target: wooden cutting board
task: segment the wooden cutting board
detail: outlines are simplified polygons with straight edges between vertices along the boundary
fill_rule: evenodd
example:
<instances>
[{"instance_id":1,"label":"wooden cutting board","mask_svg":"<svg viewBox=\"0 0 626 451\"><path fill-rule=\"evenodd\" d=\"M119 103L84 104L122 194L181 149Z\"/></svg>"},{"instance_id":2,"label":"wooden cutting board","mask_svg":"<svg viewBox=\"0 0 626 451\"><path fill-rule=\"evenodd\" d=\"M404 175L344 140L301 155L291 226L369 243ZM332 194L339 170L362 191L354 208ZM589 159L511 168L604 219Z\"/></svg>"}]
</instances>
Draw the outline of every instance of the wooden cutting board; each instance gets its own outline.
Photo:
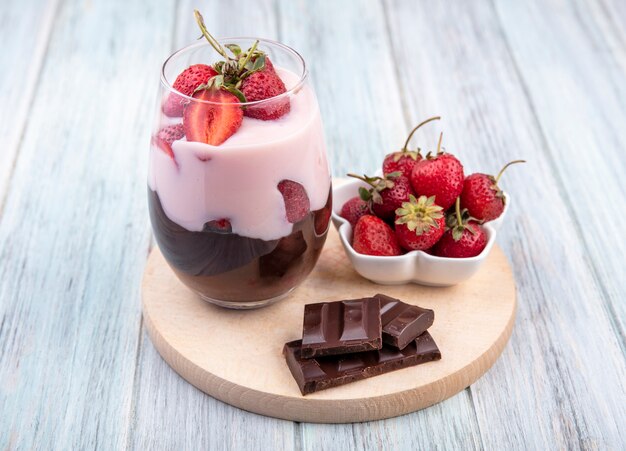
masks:
<instances>
[{"instance_id":1,"label":"wooden cutting board","mask_svg":"<svg viewBox=\"0 0 626 451\"><path fill-rule=\"evenodd\" d=\"M290 420L326 423L357 422L387 418L418 410L447 399L470 385L485 373L499 357L511 334L514 323L516 300L515 284L508 261L499 247L495 246L482 269L469 281L454 287L435 288L416 285L382 286L365 280L354 271L345 255L336 231L331 227L327 242L316 268L305 282L284 300L265 308L245 311L227 310L204 302L179 282L156 247L150 254L143 280L143 313L147 329L156 348L167 363L186 380L204 392L226 403L256 413ZM283 343L301 338L303 306L308 303L370 296L380 292L435 310L435 323L429 330L442 352L442 360L401 370L302 397L282 355Z\"/></svg>"}]
</instances>

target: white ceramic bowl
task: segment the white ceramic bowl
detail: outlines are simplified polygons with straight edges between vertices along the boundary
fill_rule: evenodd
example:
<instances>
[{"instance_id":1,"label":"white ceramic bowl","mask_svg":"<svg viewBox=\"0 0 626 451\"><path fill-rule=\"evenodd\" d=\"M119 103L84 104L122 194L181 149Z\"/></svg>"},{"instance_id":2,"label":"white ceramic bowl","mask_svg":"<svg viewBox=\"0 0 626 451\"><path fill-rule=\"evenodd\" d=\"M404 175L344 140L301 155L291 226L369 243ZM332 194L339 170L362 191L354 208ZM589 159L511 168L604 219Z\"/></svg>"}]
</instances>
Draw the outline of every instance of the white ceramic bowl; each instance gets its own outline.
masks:
<instances>
[{"instance_id":1,"label":"white ceramic bowl","mask_svg":"<svg viewBox=\"0 0 626 451\"><path fill-rule=\"evenodd\" d=\"M370 256L357 253L352 247L352 228L349 222L340 216L341 208L347 200L358 195L359 186L368 187L364 182L354 179L333 188L333 207L332 220L339 233L342 244L347 255L356 271L364 277L376 283L387 285L413 283L432 286L451 286L469 279L480 267L485 261L495 242L497 232L508 210L510 199L506 193L507 201L502 215L498 218L483 225L488 239L486 247L478 256L458 259L433 256L421 251L412 251L400 256Z\"/></svg>"}]
</instances>

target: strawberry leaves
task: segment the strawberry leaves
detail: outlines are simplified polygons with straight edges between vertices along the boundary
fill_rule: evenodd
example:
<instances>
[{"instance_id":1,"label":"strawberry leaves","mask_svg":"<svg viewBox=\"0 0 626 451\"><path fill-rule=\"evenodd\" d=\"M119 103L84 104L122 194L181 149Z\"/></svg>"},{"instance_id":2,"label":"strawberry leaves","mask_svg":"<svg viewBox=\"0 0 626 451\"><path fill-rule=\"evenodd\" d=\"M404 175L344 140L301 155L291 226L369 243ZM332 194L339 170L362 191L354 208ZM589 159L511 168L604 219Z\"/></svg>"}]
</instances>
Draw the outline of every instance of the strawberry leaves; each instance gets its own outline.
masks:
<instances>
[{"instance_id":1,"label":"strawberry leaves","mask_svg":"<svg viewBox=\"0 0 626 451\"><path fill-rule=\"evenodd\" d=\"M209 33L202 16L198 10L194 10L194 14L199 27L202 33L202 37L206 38L209 43L225 60L214 63L213 67L218 74L205 84L196 89L223 89L233 94L243 103L247 101L245 96L241 89L242 81L254 73L264 69L266 61L265 53L257 49L259 42L257 39L247 51L243 52L239 45L230 43L223 46ZM231 52L233 56L229 55L226 49Z\"/></svg>"},{"instance_id":2,"label":"strawberry leaves","mask_svg":"<svg viewBox=\"0 0 626 451\"><path fill-rule=\"evenodd\" d=\"M404 202L401 207L396 210L397 218L395 224L406 224L407 228L418 235L425 233L433 227L438 228L439 224L437 220L443 218L442 207L435 204L435 196L426 197L421 195L417 200L412 193L409 197L409 202Z\"/></svg>"},{"instance_id":3,"label":"strawberry leaves","mask_svg":"<svg viewBox=\"0 0 626 451\"><path fill-rule=\"evenodd\" d=\"M236 44L225 44L224 47L228 48L235 57L238 57L242 52L241 48Z\"/></svg>"},{"instance_id":4,"label":"strawberry leaves","mask_svg":"<svg viewBox=\"0 0 626 451\"><path fill-rule=\"evenodd\" d=\"M483 222L471 216L470 215L467 209L461 209L460 204L460 195L455 202L455 211L446 218L446 228L451 231L454 241L460 241L465 230L469 231L473 236L476 233L474 228L467 226L471 222L480 224Z\"/></svg>"},{"instance_id":5,"label":"strawberry leaves","mask_svg":"<svg viewBox=\"0 0 626 451\"><path fill-rule=\"evenodd\" d=\"M400 172L393 172L381 177L378 176L372 177L366 175L360 176L353 174L346 174L350 177L356 178L367 183L372 188L359 187L359 195L361 199L367 202L372 202L376 204L383 204L383 199L380 193L384 190L392 188L395 186L394 180L403 174Z\"/></svg>"}]
</instances>

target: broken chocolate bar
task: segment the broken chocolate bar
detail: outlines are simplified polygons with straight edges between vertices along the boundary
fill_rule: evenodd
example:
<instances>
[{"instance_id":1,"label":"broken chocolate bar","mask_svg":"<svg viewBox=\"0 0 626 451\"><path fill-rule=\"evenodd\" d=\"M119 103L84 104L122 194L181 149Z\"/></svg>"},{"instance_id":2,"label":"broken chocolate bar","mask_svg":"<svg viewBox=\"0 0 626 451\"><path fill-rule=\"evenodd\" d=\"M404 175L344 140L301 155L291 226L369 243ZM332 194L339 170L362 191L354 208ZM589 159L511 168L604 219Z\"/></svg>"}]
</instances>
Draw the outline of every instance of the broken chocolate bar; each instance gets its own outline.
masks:
<instances>
[{"instance_id":1,"label":"broken chocolate bar","mask_svg":"<svg viewBox=\"0 0 626 451\"><path fill-rule=\"evenodd\" d=\"M434 323L434 311L416 306L407 304L397 299L392 298L383 294L378 294L374 297L380 299L380 306L382 326L382 338L384 343L397 347L398 349L402 349L410 343L417 337L427 330Z\"/></svg>"},{"instance_id":2,"label":"broken chocolate bar","mask_svg":"<svg viewBox=\"0 0 626 451\"><path fill-rule=\"evenodd\" d=\"M363 299L349 300L305 305L303 327L301 356L305 358L361 352L380 349L382 345L380 307L378 298L365 298Z\"/></svg>"},{"instance_id":3,"label":"broken chocolate bar","mask_svg":"<svg viewBox=\"0 0 626 451\"><path fill-rule=\"evenodd\" d=\"M301 347L301 340L293 341L285 344L283 351L289 368L303 395L330 388L400 369L440 359L442 355L429 332L425 332L403 349L399 350L386 344L379 350L343 355L330 356L307 359L302 358L300 351Z\"/></svg>"}]
</instances>

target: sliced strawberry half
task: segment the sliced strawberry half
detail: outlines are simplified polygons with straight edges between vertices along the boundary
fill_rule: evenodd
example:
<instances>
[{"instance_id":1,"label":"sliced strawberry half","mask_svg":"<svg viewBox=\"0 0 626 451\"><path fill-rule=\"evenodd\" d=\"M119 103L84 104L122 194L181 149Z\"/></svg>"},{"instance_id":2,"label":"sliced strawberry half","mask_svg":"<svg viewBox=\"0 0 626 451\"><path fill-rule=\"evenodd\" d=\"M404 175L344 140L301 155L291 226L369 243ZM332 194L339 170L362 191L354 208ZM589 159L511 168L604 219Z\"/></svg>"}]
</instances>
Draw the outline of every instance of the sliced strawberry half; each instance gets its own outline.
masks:
<instances>
[{"instance_id":1,"label":"sliced strawberry half","mask_svg":"<svg viewBox=\"0 0 626 451\"><path fill-rule=\"evenodd\" d=\"M197 64L189 67L180 73L173 84L174 89L186 96L192 96L197 87L208 82L208 80L218 74L213 67L202 64ZM171 93L163 106L163 113L170 117L179 117L183 115L184 107L188 100L176 93Z\"/></svg>"},{"instance_id":2,"label":"sliced strawberry half","mask_svg":"<svg viewBox=\"0 0 626 451\"><path fill-rule=\"evenodd\" d=\"M156 136L153 137L153 143L167 154L174 160L174 154L171 146L174 141L182 139L185 135L184 129L182 124L176 124L174 125L166 126L159 131Z\"/></svg>"},{"instance_id":3,"label":"sliced strawberry half","mask_svg":"<svg viewBox=\"0 0 626 451\"><path fill-rule=\"evenodd\" d=\"M188 141L202 142L215 146L220 145L236 132L241 125L243 117L243 112L236 96L224 90L212 88L197 91L193 96L197 101L190 102L184 109L183 120L184 131Z\"/></svg>"},{"instance_id":4,"label":"sliced strawberry half","mask_svg":"<svg viewBox=\"0 0 626 451\"><path fill-rule=\"evenodd\" d=\"M284 199L287 218L290 223L295 223L303 219L307 215L310 210L310 201L304 187L299 183L289 180L283 180L278 185L278 189L281 193Z\"/></svg>"}]
</instances>

